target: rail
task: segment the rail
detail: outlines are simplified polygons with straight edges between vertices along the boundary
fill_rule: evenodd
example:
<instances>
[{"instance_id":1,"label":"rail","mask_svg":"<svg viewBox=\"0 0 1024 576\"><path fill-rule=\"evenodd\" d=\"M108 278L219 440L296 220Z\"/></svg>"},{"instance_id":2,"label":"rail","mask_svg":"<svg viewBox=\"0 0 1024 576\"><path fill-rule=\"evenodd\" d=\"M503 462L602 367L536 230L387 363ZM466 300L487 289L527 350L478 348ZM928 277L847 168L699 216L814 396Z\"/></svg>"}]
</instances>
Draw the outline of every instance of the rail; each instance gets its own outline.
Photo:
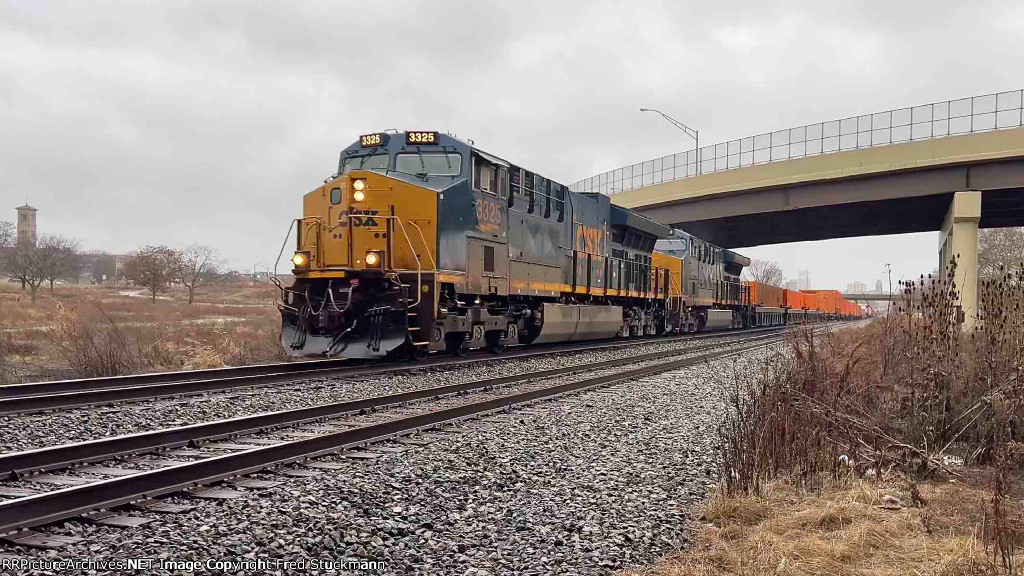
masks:
<instances>
[{"instance_id":1,"label":"rail","mask_svg":"<svg viewBox=\"0 0 1024 576\"><path fill-rule=\"evenodd\" d=\"M879 112L802 126L729 141L634 164L599 174L576 182L569 188L576 192L599 192L606 195L695 176L767 163L867 148L973 133L1024 127L1024 90L1014 90Z\"/></svg>"},{"instance_id":2,"label":"rail","mask_svg":"<svg viewBox=\"0 0 1024 576\"><path fill-rule=\"evenodd\" d=\"M18 452L0 454L0 470L22 474L62 469L84 463L101 461L129 454L136 455L153 450L183 446L187 444L232 437L241 434L263 432L276 428L310 423L329 418L392 406L400 406L406 403L540 379L621 366L624 360L616 358L587 364L573 364L568 366L407 391L381 396L354 399L302 408L256 414L215 421ZM683 354L698 354L733 344L749 344L783 340L786 334L772 331L766 334L744 334L742 338L724 343L712 342L692 347L673 348L629 357L628 362L639 362L659 360Z\"/></svg>"},{"instance_id":3,"label":"rail","mask_svg":"<svg viewBox=\"0 0 1024 576\"><path fill-rule=\"evenodd\" d=\"M478 357L459 358L439 357L415 363L353 363L343 360L322 360L214 369L22 384L0 385L0 416L89 406L101 404L205 393L330 377L377 376L430 367L443 367L481 362ZM608 342L588 342L583 346L573 343L561 343L511 351L501 358L507 359L540 357L585 349L589 350L612 349L644 343L636 340L614 341ZM649 340L649 342L665 342L727 338L736 334L732 332L710 332ZM744 331L747 335L760 331L775 331L779 328Z\"/></svg>"},{"instance_id":4,"label":"rail","mask_svg":"<svg viewBox=\"0 0 1024 576\"><path fill-rule=\"evenodd\" d=\"M297 440L287 440L272 445L258 446L217 456L95 481L85 484L0 502L0 534L67 519L97 509L110 509L121 505L288 464L335 453L436 427L507 410L540 401L670 371L737 354L782 341L784 336L752 344L629 369L607 375L502 395L484 400L368 424ZM54 464L66 464L67 454L56 456ZM25 456L28 460L37 459L44 450ZM173 445L184 440L174 438Z\"/></svg>"}]
</instances>

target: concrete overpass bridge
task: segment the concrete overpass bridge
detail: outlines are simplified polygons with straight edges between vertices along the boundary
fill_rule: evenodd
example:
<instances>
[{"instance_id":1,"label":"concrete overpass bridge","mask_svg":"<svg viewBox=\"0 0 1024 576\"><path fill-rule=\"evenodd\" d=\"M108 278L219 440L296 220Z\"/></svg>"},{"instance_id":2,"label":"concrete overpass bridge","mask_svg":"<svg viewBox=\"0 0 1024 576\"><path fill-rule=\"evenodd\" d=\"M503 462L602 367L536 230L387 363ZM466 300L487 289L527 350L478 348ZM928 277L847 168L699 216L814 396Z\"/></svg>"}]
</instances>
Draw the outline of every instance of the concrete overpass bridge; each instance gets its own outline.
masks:
<instances>
[{"instance_id":1,"label":"concrete overpass bridge","mask_svg":"<svg viewBox=\"0 0 1024 576\"><path fill-rule=\"evenodd\" d=\"M978 227L1024 226L1024 91L1016 90L853 117L759 135L635 164L576 182L574 191L609 193L613 202L696 235L725 248L848 237L940 230L939 254L941 267L959 255L957 282L963 294L963 307L968 319L976 312L976 248Z\"/></svg>"},{"instance_id":2,"label":"concrete overpass bridge","mask_svg":"<svg viewBox=\"0 0 1024 576\"><path fill-rule=\"evenodd\" d=\"M843 298L852 302L862 303L873 302L894 302L896 303L903 302L905 297L904 294L898 292L893 294L885 293L842 293ZM921 298L921 293L917 292L914 299L918 302Z\"/></svg>"}]
</instances>

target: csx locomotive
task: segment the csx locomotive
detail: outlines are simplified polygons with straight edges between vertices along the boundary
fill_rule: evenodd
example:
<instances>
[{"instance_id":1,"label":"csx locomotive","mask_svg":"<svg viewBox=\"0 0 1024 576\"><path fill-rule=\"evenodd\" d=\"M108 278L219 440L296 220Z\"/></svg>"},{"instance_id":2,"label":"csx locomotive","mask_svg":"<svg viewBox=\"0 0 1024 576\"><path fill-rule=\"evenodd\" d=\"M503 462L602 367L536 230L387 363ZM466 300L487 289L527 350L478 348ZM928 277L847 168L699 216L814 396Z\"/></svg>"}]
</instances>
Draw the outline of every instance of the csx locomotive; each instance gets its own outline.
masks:
<instances>
[{"instance_id":1,"label":"csx locomotive","mask_svg":"<svg viewBox=\"0 0 1024 576\"><path fill-rule=\"evenodd\" d=\"M291 355L360 358L405 355L414 357L442 349L459 356L482 346L498 354L511 345L649 335L698 330L784 323L783 308L751 306L739 276L748 259L614 205L602 194L582 194L443 133L429 131L370 133L342 151L337 173L303 198L303 216L295 221L297 249L292 257L294 285L281 288L282 344Z\"/></svg>"}]
</instances>

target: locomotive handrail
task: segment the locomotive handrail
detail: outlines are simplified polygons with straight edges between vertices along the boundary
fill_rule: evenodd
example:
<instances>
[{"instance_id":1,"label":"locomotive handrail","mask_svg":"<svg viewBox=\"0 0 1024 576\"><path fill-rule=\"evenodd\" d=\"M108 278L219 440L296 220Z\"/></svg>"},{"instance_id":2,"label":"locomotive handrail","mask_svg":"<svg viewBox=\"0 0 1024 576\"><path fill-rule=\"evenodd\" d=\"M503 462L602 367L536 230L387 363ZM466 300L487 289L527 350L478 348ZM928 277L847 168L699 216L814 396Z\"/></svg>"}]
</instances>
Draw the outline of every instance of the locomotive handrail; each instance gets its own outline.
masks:
<instances>
[{"instance_id":1,"label":"locomotive handrail","mask_svg":"<svg viewBox=\"0 0 1024 576\"><path fill-rule=\"evenodd\" d=\"M277 276L277 268L284 251L293 228L295 228L297 223L304 222L310 220L317 224L317 262L321 261L319 251L321 250L320 233L320 217L304 217L293 219L288 229L277 258L275 261L274 271L274 275ZM296 246L301 249L302 247L299 243L302 237L302 231L297 229Z\"/></svg>"},{"instance_id":2,"label":"locomotive handrail","mask_svg":"<svg viewBox=\"0 0 1024 576\"><path fill-rule=\"evenodd\" d=\"M287 244L288 239L295 225L300 219L293 219L288 229L277 258L275 261L274 271L274 275L277 276L277 267L279 263L281 257Z\"/></svg>"},{"instance_id":3,"label":"locomotive handrail","mask_svg":"<svg viewBox=\"0 0 1024 576\"><path fill-rule=\"evenodd\" d=\"M319 217L305 217L301 220L304 224L307 219L314 221L310 224L315 224L316 234L315 233L316 249L316 261L321 267L324 261L323 254L323 250L321 234L322 230L322 223ZM304 231L301 236L297 236L297 242L306 235ZM310 227L312 226L307 226L307 231ZM297 246L300 248L303 246Z\"/></svg>"},{"instance_id":4,"label":"locomotive handrail","mask_svg":"<svg viewBox=\"0 0 1024 576\"><path fill-rule=\"evenodd\" d=\"M432 256L430 249L425 240L425 237L420 227L414 221L410 219L409 224L416 228L417 231L425 248L427 254L430 260L431 265L433 270L437 270L437 265Z\"/></svg>"},{"instance_id":5,"label":"locomotive handrail","mask_svg":"<svg viewBox=\"0 0 1024 576\"><path fill-rule=\"evenodd\" d=\"M389 219L393 219L397 221L406 240L410 248L410 250L417 264L417 282L416 291L417 297L414 303L406 306L406 310L418 306L422 298L422 293L421 289L422 281L422 265L419 256L417 255L410 238L400 218L396 216L392 215L386 217Z\"/></svg>"}]
</instances>

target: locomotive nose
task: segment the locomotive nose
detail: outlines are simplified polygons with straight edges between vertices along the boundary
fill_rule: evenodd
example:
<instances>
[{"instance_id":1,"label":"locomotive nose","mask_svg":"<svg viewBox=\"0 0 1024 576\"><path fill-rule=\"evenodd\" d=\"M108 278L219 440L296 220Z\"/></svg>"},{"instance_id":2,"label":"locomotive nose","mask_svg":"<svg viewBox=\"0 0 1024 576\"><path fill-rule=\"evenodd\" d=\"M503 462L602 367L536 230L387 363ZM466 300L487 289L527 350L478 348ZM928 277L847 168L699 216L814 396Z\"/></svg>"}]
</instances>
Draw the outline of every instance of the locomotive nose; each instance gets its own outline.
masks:
<instances>
[{"instance_id":1,"label":"locomotive nose","mask_svg":"<svg viewBox=\"0 0 1024 576\"><path fill-rule=\"evenodd\" d=\"M389 187L379 182L379 177L371 173L355 171L323 186L326 192L317 196L328 201L324 216L325 231L320 240L323 261L319 265L324 268L381 271L391 268L388 250L389 227L387 220L392 205Z\"/></svg>"},{"instance_id":2,"label":"locomotive nose","mask_svg":"<svg viewBox=\"0 0 1024 576\"><path fill-rule=\"evenodd\" d=\"M417 332L429 327L433 309L433 289L426 284L433 267L436 236L437 195L434 191L369 170L353 170L326 183L304 197L304 217L298 221L299 232L295 256L292 261L296 284L283 292L281 338L286 351L293 356L321 356L351 358L381 357L414 343L422 347Z\"/></svg>"}]
</instances>

